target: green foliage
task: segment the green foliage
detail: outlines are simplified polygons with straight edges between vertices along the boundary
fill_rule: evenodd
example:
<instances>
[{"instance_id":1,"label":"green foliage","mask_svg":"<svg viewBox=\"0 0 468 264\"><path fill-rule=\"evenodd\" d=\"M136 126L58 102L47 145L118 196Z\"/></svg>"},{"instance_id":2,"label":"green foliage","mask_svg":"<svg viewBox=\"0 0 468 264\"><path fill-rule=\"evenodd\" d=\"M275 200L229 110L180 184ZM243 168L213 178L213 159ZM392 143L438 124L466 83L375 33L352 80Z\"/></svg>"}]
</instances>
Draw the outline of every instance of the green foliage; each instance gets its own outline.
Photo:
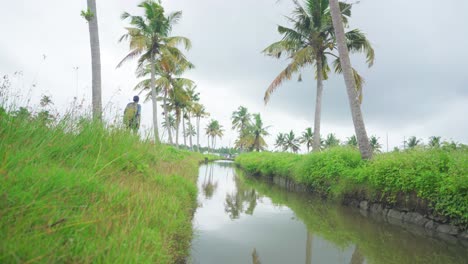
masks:
<instances>
[{"instance_id":1,"label":"green foliage","mask_svg":"<svg viewBox=\"0 0 468 264\"><path fill-rule=\"evenodd\" d=\"M89 7L87 10L82 10L81 12L81 16L88 22L92 20L94 16L94 14L90 11Z\"/></svg>"},{"instance_id":2,"label":"green foliage","mask_svg":"<svg viewBox=\"0 0 468 264\"><path fill-rule=\"evenodd\" d=\"M142 262L173 263L183 260L187 254L192 235L191 219L196 200L196 181L198 162L204 158L200 155L162 145L155 145L148 141L141 141L136 135L120 129L111 129L84 119L71 127L70 120L59 120L52 124L44 125L43 121L24 108L14 113L1 112L0 125L0 198L0 232L2 236L0 243L0 262L4 263L36 261L53 263L62 262L97 262L138 263Z\"/></svg>"},{"instance_id":3,"label":"green foliage","mask_svg":"<svg viewBox=\"0 0 468 264\"><path fill-rule=\"evenodd\" d=\"M297 182L309 185L317 192L332 197L340 197L346 194L364 190L367 194L378 193L380 197L368 197L375 199L385 199L389 203L394 203L397 195L415 193L419 198L427 200L437 213L451 218L462 224L468 224L468 152L467 148L447 149L416 149L408 151L380 154L370 161L362 161L357 149L350 147L335 147L322 152L305 155L300 155L284 153L250 153L242 154L236 158L236 163L250 173L266 176L274 175L292 178Z\"/></svg>"}]
</instances>

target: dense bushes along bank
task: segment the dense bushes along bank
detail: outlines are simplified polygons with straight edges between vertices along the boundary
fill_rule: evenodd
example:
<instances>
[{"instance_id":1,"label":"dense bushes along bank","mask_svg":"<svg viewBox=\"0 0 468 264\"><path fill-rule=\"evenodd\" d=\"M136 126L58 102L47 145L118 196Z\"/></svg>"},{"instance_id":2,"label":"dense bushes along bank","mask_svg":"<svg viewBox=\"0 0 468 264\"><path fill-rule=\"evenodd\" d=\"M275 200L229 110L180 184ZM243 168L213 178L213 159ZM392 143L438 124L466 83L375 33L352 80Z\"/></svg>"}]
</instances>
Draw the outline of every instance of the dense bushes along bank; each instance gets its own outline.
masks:
<instances>
[{"instance_id":1,"label":"dense bushes along bank","mask_svg":"<svg viewBox=\"0 0 468 264\"><path fill-rule=\"evenodd\" d=\"M450 150L435 149L429 150L417 150L395 153L380 154L370 161L363 161L360 157L359 152L351 148L340 147L317 153L301 155L286 153L246 153L237 157L235 162L249 173L264 176L279 176L289 178L298 183L306 185L316 192L331 198L342 199L347 196L360 196L368 200L381 202L389 205L396 204L402 197L406 198L415 196L425 202L428 210L435 214L449 219L453 223L465 230L468 224L468 149Z\"/></svg>"},{"instance_id":2,"label":"dense bushes along bank","mask_svg":"<svg viewBox=\"0 0 468 264\"><path fill-rule=\"evenodd\" d=\"M122 130L105 128L85 121L71 126L64 120L55 125L31 117L15 118L4 112L0 114L0 263L27 262L62 263L86 263L95 262L118 263L175 263L184 259L188 252L192 234L191 220L196 204L196 180L199 162L203 159L201 155L141 141L138 137Z\"/></svg>"}]
</instances>

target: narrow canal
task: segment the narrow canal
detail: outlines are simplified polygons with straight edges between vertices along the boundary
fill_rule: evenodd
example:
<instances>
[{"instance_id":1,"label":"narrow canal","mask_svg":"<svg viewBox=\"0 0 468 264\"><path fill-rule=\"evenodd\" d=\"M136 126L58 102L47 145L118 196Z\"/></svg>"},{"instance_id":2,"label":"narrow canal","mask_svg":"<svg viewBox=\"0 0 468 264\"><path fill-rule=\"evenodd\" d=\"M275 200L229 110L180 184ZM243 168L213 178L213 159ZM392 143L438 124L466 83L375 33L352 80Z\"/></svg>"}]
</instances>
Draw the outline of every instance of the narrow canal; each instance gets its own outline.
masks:
<instances>
[{"instance_id":1,"label":"narrow canal","mask_svg":"<svg viewBox=\"0 0 468 264\"><path fill-rule=\"evenodd\" d=\"M195 231L189 262L195 264L226 263L260 263L264 264L283 263L304 263L308 264L327 263L359 264L364 263L441 263L445 264L456 263L468 263L468 247L463 246L460 241L440 238L426 234L424 230L413 227L392 225L382 220L364 216L357 210L341 206L306 195L289 192L267 183L247 177L230 162L218 162L200 166L198 184L199 194L198 198L199 206L195 214L193 222Z\"/></svg>"}]
</instances>

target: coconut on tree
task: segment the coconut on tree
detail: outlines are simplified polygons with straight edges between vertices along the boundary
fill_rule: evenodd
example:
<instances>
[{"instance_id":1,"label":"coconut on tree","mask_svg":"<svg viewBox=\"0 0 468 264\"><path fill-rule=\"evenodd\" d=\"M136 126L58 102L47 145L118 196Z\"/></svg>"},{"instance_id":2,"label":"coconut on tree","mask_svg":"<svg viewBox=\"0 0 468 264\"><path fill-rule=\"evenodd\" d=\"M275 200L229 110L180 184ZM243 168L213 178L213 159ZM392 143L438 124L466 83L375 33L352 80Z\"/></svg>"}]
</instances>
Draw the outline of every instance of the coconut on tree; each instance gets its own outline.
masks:
<instances>
[{"instance_id":1,"label":"coconut on tree","mask_svg":"<svg viewBox=\"0 0 468 264\"><path fill-rule=\"evenodd\" d=\"M173 12L166 16L163 8L158 2L147 0L138 5L144 12L144 16L135 16L125 12L121 16L122 20L129 20L130 26L125 28L127 32L120 38L120 42L128 40L130 51L116 67L120 67L124 62L138 57L138 67L143 69L146 64L149 64L151 75L150 84L153 113L153 118L154 135L156 143L160 141L159 136L157 114L156 68L157 58L164 52L172 54L176 57L181 53L176 46L182 43L187 51L191 45L189 39L179 36L170 36L171 31L173 26L181 19L182 11ZM170 143L172 143L171 133L169 133ZM166 122L168 122L168 115L166 115Z\"/></svg>"},{"instance_id":2,"label":"coconut on tree","mask_svg":"<svg viewBox=\"0 0 468 264\"><path fill-rule=\"evenodd\" d=\"M292 17L287 17L292 27L278 26L278 32L283 36L282 40L274 43L267 47L262 53L279 59L285 57L289 59L289 64L273 81L265 92L264 102L268 104L271 94L286 80L290 80L294 74L298 74L299 81L302 80L301 71L310 66L314 66L314 75L317 82L316 107L315 107L313 151L320 151L320 134L321 112L323 85L323 81L328 79L328 74L330 71L329 59L333 60L334 71L340 74L342 70L337 48L337 42L333 28L329 4L328 0L306 0L302 6L298 0L293 0L295 7ZM368 66L372 66L374 59L374 50L364 34L358 28L345 33L344 37L347 44L352 52L363 52L366 54ZM347 22L351 14L350 5L341 3L343 8L339 11L339 15L342 20ZM355 80L355 85L360 92L363 84L363 80L356 70L352 70Z\"/></svg>"}]
</instances>

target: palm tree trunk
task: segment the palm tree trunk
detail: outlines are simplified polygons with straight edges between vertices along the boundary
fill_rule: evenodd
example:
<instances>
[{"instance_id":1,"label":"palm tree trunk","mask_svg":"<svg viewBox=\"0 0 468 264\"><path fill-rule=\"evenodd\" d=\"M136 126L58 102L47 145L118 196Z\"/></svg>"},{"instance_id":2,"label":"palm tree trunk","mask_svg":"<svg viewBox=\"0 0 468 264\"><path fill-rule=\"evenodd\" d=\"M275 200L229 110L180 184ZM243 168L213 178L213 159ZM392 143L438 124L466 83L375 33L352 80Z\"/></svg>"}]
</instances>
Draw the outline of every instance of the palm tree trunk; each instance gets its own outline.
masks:
<instances>
[{"instance_id":1,"label":"palm tree trunk","mask_svg":"<svg viewBox=\"0 0 468 264\"><path fill-rule=\"evenodd\" d=\"M180 120L180 112L177 114L176 112L176 121L175 138L176 138L175 142L177 149L179 146L179 136Z\"/></svg>"},{"instance_id":2,"label":"palm tree trunk","mask_svg":"<svg viewBox=\"0 0 468 264\"><path fill-rule=\"evenodd\" d=\"M207 139L207 147L209 153L210 151L210 146L209 141L210 137L208 134Z\"/></svg>"},{"instance_id":3,"label":"palm tree trunk","mask_svg":"<svg viewBox=\"0 0 468 264\"><path fill-rule=\"evenodd\" d=\"M358 98L357 98L355 81L350 61L348 49L346 43L340 8L337 0L330 0L330 9L336 36L338 49L345 82L354 125L360 151L363 159L372 159L372 152L366 130Z\"/></svg>"},{"instance_id":4,"label":"palm tree trunk","mask_svg":"<svg viewBox=\"0 0 468 264\"><path fill-rule=\"evenodd\" d=\"M158 123L157 102L157 96L155 84L155 61L154 54L152 54L150 64L151 62L151 97L152 101L153 119L153 123L154 135L155 143L160 143L159 132L158 127Z\"/></svg>"},{"instance_id":5,"label":"palm tree trunk","mask_svg":"<svg viewBox=\"0 0 468 264\"><path fill-rule=\"evenodd\" d=\"M96 4L95 0L87 0L87 5L89 10L94 16L88 21L90 37L91 54L92 66L92 104L93 120L102 120L102 109L101 86L101 71L100 52L99 33L98 28L97 11Z\"/></svg>"},{"instance_id":6,"label":"palm tree trunk","mask_svg":"<svg viewBox=\"0 0 468 264\"><path fill-rule=\"evenodd\" d=\"M199 131L200 125L200 117L197 117L197 144L198 152L200 152L200 147L199 138L200 132L199 134L200 129Z\"/></svg>"},{"instance_id":7,"label":"palm tree trunk","mask_svg":"<svg viewBox=\"0 0 468 264\"><path fill-rule=\"evenodd\" d=\"M166 100L167 102L167 90L165 90L163 98L164 110L166 125L167 123L170 127L169 118L169 114L167 105ZM173 144L171 129L169 127L168 129L168 136L169 144Z\"/></svg>"},{"instance_id":8,"label":"palm tree trunk","mask_svg":"<svg viewBox=\"0 0 468 264\"><path fill-rule=\"evenodd\" d=\"M317 56L316 60L317 68L317 86L316 103L315 112L314 125L313 146L312 148L314 152L316 152L320 151L320 134L321 112L322 103L323 85L323 66L322 55L320 52Z\"/></svg>"},{"instance_id":9,"label":"palm tree trunk","mask_svg":"<svg viewBox=\"0 0 468 264\"><path fill-rule=\"evenodd\" d=\"M182 112L182 122L183 134L184 146L187 146L186 139L186 134L185 123L184 116L184 112Z\"/></svg>"},{"instance_id":10,"label":"palm tree trunk","mask_svg":"<svg viewBox=\"0 0 468 264\"><path fill-rule=\"evenodd\" d=\"M192 134L192 131L191 129L189 137L190 148L193 152L194 148L193 150ZM190 112L188 116L189 128L192 128L191 119Z\"/></svg>"}]
</instances>

